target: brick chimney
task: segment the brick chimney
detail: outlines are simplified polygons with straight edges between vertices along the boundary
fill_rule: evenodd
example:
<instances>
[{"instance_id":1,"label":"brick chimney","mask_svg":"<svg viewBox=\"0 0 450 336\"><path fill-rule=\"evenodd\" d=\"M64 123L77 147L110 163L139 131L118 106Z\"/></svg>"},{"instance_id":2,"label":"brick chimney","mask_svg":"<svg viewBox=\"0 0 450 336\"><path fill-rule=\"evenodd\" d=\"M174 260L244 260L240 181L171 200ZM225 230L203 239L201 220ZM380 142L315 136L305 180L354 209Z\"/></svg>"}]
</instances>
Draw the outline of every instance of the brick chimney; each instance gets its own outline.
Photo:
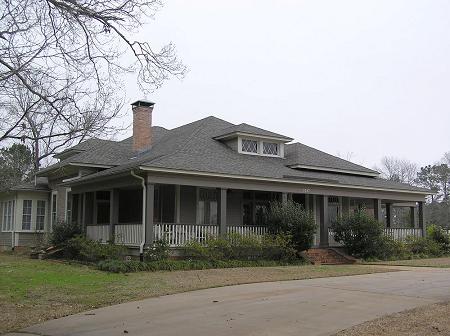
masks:
<instances>
[{"instance_id":1,"label":"brick chimney","mask_svg":"<svg viewBox=\"0 0 450 336\"><path fill-rule=\"evenodd\" d=\"M154 103L149 101L143 100L139 100L133 103L132 102L133 120L133 151L137 152L141 152L150 149L152 145L152 114Z\"/></svg>"}]
</instances>

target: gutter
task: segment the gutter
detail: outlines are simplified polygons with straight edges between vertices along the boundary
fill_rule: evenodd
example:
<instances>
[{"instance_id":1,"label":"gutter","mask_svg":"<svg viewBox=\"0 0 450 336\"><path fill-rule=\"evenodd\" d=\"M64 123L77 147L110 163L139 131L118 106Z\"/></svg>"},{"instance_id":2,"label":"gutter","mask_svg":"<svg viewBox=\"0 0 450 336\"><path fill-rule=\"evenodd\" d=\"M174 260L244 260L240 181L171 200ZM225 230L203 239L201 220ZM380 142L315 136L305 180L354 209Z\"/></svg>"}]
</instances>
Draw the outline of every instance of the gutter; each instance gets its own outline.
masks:
<instances>
[{"instance_id":1,"label":"gutter","mask_svg":"<svg viewBox=\"0 0 450 336\"><path fill-rule=\"evenodd\" d=\"M131 170L130 172L132 176L140 180L141 180L143 193L142 196L142 200L143 204L142 209L142 239L139 248L140 256L140 260L143 261L144 257L144 253L143 251L146 240L146 190L145 179L141 176L135 174L134 170Z\"/></svg>"},{"instance_id":2,"label":"gutter","mask_svg":"<svg viewBox=\"0 0 450 336\"><path fill-rule=\"evenodd\" d=\"M222 173L211 173L199 171L193 171L169 168L159 168L155 167L139 166L139 170L161 173L170 173L190 175L231 179L255 181L274 182L288 184L313 185L317 186L334 187L345 189L352 189L365 190L389 192L407 193L425 195L436 194L430 191L425 191L402 189L392 189L380 187L373 187L356 185L335 183L316 182L305 179L290 179L270 178L255 176L238 175Z\"/></svg>"},{"instance_id":3,"label":"gutter","mask_svg":"<svg viewBox=\"0 0 450 336\"><path fill-rule=\"evenodd\" d=\"M82 177L83 175L82 176L82 171L80 170L77 175L77 176L71 178L63 179L62 182L64 183L73 181L78 179Z\"/></svg>"},{"instance_id":4,"label":"gutter","mask_svg":"<svg viewBox=\"0 0 450 336\"><path fill-rule=\"evenodd\" d=\"M14 206L13 213L11 214L13 217L13 226L11 238L12 238L12 250L14 250L16 246L15 247L16 238L15 240L16 230L16 212L18 204L18 194L17 192L15 193Z\"/></svg>"}]
</instances>

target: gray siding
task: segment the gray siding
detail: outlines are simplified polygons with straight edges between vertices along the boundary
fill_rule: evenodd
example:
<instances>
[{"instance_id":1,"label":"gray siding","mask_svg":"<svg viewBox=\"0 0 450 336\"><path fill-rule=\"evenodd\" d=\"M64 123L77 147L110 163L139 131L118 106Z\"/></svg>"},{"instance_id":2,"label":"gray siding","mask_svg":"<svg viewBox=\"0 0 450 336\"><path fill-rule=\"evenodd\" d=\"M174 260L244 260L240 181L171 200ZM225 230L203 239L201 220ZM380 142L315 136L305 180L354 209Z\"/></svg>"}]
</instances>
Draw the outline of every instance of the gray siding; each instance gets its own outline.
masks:
<instances>
[{"instance_id":1,"label":"gray siding","mask_svg":"<svg viewBox=\"0 0 450 336\"><path fill-rule=\"evenodd\" d=\"M10 232L0 232L0 246L6 246L11 247L12 245L12 233Z\"/></svg>"},{"instance_id":2,"label":"gray siding","mask_svg":"<svg viewBox=\"0 0 450 336\"><path fill-rule=\"evenodd\" d=\"M234 139L229 140L225 142L226 145L232 149L237 152L238 150L238 138L234 138Z\"/></svg>"},{"instance_id":3,"label":"gray siding","mask_svg":"<svg viewBox=\"0 0 450 336\"><path fill-rule=\"evenodd\" d=\"M185 223L192 224L196 223L196 188L191 186L181 186L180 191L180 219L181 223Z\"/></svg>"},{"instance_id":4,"label":"gray siding","mask_svg":"<svg viewBox=\"0 0 450 336\"><path fill-rule=\"evenodd\" d=\"M22 232L18 233L15 234L18 234L18 245L16 246L22 247L26 247L37 246L44 242L44 238L45 238L43 233L29 233Z\"/></svg>"},{"instance_id":5,"label":"gray siding","mask_svg":"<svg viewBox=\"0 0 450 336\"><path fill-rule=\"evenodd\" d=\"M242 199L243 195L242 191L238 190L229 190L227 197L227 225L229 226L238 225L242 225Z\"/></svg>"}]
</instances>

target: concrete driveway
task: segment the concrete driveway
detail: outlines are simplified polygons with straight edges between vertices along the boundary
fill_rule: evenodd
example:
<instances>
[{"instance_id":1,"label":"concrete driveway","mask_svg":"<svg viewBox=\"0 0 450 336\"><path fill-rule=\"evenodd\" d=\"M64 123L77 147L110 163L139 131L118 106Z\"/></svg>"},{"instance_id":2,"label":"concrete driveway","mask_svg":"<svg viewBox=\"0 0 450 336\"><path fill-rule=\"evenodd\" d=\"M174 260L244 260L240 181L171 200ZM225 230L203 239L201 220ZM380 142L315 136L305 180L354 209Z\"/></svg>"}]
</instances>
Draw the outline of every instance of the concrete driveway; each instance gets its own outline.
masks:
<instances>
[{"instance_id":1,"label":"concrete driveway","mask_svg":"<svg viewBox=\"0 0 450 336\"><path fill-rule=\"evenodd\" d=\"M24 334L30 334L54 336L61 335L93 335L97 336L128 335L188 336L197 335L329 335L346 328L380 316L444 300L450 300L450 270L423 268L415 268L398 272L344 277L252 284L210 289L172 295L117 305L50 321L24 329Z\"/></svg>"}]
</instances>

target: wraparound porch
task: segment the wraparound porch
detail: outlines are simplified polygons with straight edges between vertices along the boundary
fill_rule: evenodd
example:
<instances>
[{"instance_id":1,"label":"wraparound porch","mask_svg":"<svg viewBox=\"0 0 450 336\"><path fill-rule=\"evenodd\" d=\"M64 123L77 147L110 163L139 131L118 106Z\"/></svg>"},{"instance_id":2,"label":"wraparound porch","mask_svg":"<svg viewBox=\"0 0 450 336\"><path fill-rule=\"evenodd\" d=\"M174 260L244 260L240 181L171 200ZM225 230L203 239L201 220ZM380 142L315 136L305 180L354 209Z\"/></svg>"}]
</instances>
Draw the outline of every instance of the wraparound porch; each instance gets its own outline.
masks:
<instances>
[{"instance_id":1,"label":"wraparound porch","mask_svg":"<svg viewBox=\"0 0 450 336\"><path fill-rule=\"evenodd\" d=\"M297 188L298 192L290 192L277 190L228 188L187 184L145 183L145 202L143 202L143 190L136 180L125 182L113 184L110 189L94 187L73 189L71 195L72 203L71 220L76 221L82 225L88 237L105 242L114 241L131 247L142 245L145 230L145 244L150 244L155 240L165 238L171 246L182 246L190 240L203 241L206 237L235 232L245 235L261 235L267 232L263 218L269 202L274 200L285 201L289 199L299 203L314 214L318 229L314 242L314 246L337 246L329 226L340 214L347 213L363 206L376 218L385 223L385 232L396 239L403 239L410 235L419 236L423 235L424 222L423 215L423 201L402 200L398 198L378 198L364 197L363 193L345 196L317 194L315 190L308 188ZM400 207L406 209L401 217L395 210ZM141 223L145 217L145 228Z\"/></svg>"}]
</instances>

